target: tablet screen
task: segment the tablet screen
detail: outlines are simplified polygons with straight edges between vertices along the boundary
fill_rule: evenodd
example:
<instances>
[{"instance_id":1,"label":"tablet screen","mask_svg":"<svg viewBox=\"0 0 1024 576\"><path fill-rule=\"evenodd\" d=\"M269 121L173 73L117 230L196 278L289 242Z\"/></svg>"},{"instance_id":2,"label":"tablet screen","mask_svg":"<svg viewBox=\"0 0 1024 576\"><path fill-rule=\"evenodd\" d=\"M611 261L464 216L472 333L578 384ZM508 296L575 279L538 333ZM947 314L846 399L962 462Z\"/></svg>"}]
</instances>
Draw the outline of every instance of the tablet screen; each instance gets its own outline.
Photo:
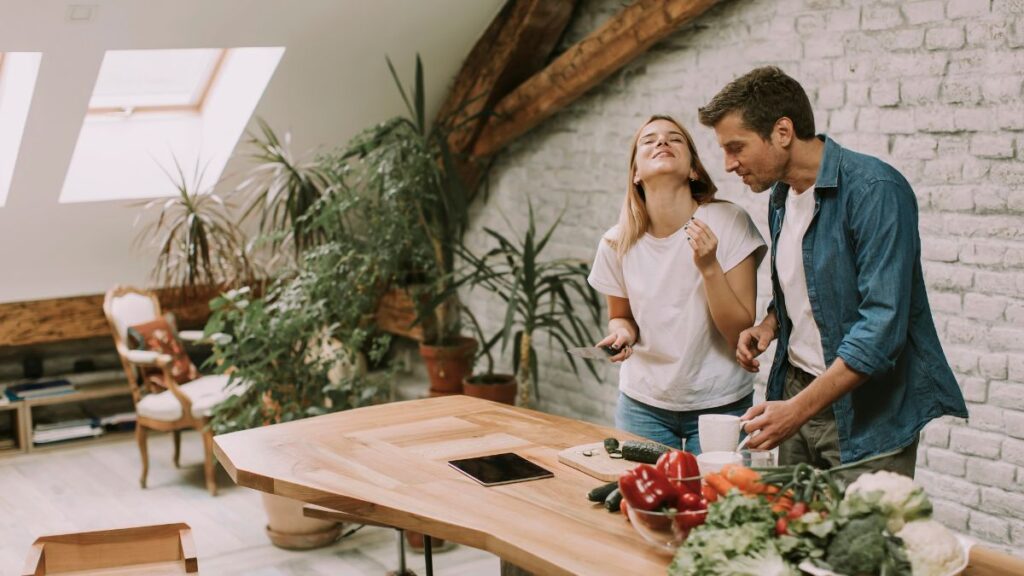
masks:
<instances>
[{"instance_id":1,"label":"tablet screen","mask_svg":"<svg viewBox=\"0 0 1024 576\"><path fill-rule=\"evenodd\" d=\"M449 465L484 485L489 486L505 484L543 478L553 477L553 473L514 453L503 453L492 455L449 461Z\"/></svg>"}]
</instances>

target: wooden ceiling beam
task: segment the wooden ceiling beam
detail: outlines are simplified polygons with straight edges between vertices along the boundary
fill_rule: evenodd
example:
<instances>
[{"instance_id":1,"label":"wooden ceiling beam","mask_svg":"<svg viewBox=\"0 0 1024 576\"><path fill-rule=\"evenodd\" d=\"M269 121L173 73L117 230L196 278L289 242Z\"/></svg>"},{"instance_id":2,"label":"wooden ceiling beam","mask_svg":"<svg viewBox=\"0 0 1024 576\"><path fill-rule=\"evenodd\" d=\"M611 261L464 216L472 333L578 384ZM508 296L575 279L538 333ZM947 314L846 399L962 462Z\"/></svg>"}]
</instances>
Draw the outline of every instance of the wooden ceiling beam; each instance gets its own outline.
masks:
<instances>
[{"instance_id":1,"label":"wooden ceiling beam","mask_svg":"<svg viewBox=\"0 0 1024 576\"><path fill-rule=\"evenodd\" d=\"M448 137L448 145L457 157L467 158L495 103L524 81L543 68L571 18L577 0L511 0L500 11L468 55L437 117L437 122L446 125L451 131ZM475 190L481 167L463 162L459 168L470 190Z\"/></svg>"},{"instance_id":2,"label":"wooden ceiling beam","mask_svg":"<svg viewBox=\"0 0 1024 576\"><path fill-rule=\"evenodd\" d=\"M481 158L493 155L509 143L559 111L628 63L648 50L653 44L671 34L681 26L693 20L715 4L718 0L637 0L598 29L563 53L543 70L534 75L498 102L484 129L476 139L471 155Z\"/></svg>"}]
</instances>

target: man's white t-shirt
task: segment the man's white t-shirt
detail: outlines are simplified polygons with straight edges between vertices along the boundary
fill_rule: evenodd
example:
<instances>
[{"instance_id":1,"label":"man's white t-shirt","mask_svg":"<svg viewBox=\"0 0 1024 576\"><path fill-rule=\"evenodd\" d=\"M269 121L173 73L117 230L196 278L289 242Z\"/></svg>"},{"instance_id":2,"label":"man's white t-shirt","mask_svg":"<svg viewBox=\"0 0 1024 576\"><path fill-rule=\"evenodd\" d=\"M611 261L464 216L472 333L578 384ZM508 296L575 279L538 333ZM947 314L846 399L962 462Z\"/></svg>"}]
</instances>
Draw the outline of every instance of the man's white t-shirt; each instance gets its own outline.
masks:
<instances>
[{"instance_id":1,"label":"man's white t-shirt","mask_svg":"<svg viewBox=\"0 0 1024 576\"><path fill-rule=\"evenodd\" d=\"M619 389L630 398L654 407L676 411L692 411L726 405L741 399L752 391L753 376L738 366L734 351L714 325L709 309L702 277L693 260L693 251L687 240L687 231L681 228L670 236L659 239L647 233L620 259L608 239L617 237L619 227L612 227L601 239L588 282L602 294L628 299L640 336L631 356L621 365ZM707 224L718 238L717 258L726 273L755 252L758 265L763 256L765 243L749 216L741 207L728 202L712 202L699 207L693 216Z\"/></svg>"},{"instance_id":2,"label":"man's white t-shirt","mask_svg":"<svg viewBox=\"0 0 1024 576\"><path fill-rule=\"evenodd\" d=\"M803 238L813 218L816 198L812 188L800 193L790 190L787 197L784 221L778 236L775 266L783 293L787 314L793 325L788 345L789 362L795 367L817 377L826 370L820 331L813 316L809 300L803 257Z\"/></svg>"}]
</instances>

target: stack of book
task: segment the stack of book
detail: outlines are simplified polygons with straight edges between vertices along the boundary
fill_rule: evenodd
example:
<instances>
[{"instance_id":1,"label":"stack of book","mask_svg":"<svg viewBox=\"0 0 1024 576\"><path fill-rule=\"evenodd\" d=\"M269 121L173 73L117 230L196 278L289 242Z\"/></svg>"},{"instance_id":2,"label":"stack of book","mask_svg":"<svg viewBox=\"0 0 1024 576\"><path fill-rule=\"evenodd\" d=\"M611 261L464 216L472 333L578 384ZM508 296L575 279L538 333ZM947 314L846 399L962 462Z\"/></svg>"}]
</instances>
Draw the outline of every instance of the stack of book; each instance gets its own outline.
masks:
<instances>
[{"instance_id":1,"label":"stack of book","mask_svg":"<svg viewBox=\"0 0 1024 576\"><path fill-rule=\"evenodd\" d=\"M52 423L39 423L34 426L32 440L34 444L43 444L73 439L99 436L103 434L104 430L97 419L91 418L83 418Z\"/></svg>"},{"instance_id":2,"label":"stack of book","mask_svg":"<svg viewBox=\"0 0 1024 576\"><path fill-rule=\"evenodd\" d=\"M136 414L133 410L132 412L123 412L101 417L98 422L106 431L122 431L133 430L135 426L137 418Z\"/></svg>"},{"instance_id":3,"label":"stack of book","mask_svg":"<svg viewBox=\"0 0 1024 576\"><path fill-rule=\"evenodd\" d=\"M5 392L10 401L17 401L49 396L71 393L75 391L74 385L69 381L65 379L54 380L38 382L33 382L11 385L7 386Z\"/></svg>"}]
</instances>

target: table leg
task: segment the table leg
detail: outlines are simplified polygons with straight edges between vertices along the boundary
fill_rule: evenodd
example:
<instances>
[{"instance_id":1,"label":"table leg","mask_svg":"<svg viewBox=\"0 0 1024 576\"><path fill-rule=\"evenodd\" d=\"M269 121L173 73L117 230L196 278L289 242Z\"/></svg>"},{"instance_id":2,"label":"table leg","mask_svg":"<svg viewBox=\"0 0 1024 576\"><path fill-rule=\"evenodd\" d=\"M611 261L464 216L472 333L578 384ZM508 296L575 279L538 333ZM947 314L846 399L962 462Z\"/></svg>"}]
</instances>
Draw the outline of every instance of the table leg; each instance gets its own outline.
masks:
<instances>
[{"instance_id":1,"label":"table leg","mask_svg":"<svg viewBox=\"0 0 1024 576\"><path fill-rule=\"evenodd\" d=\"M433 576L432 563L432 537L424 533L424 553L426 576Z\"/></svg>"},{"instance_id":2,"label":"table leg","mask_svg":"<svg viewBox=\"0 0 1024 576\"><path fill-rule=\"evenodd\" d=\"M399 565L397 570L393 572L389 572L387 576L416 576L415 572L407 569L405 557L405 543L404 530L400 528L395 528L398 541L398 557Z\"/></svg>"}]
</instances>

